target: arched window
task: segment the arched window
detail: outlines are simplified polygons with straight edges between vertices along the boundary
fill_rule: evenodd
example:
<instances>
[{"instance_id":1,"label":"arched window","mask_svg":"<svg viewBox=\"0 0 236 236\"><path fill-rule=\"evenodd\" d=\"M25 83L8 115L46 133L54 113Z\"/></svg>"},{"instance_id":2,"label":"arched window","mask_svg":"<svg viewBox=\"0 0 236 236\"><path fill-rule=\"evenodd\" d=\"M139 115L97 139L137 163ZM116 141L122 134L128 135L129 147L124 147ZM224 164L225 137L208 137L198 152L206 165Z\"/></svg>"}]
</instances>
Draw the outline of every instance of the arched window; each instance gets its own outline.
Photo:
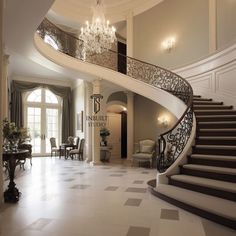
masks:
<instances>
[{"instance_id":1,"label":"arched window","mask_svg":"<svg viewBox=\"0 0 236 236\"><path fill-rule=\"evenodd\" d=\"M41 89L37 89L35 90L29 94L29 96L27 98L27 102L41 102L42 98L41 91L42 93Z\"/></svg>"},{"instance_id":2,"label":"arched window","mask_svg":"<svg viewBox=\"0 0 236 236\"><path fill-rule=\"evenodd\" d=\"M55 137L58 145L60 139L61 133L60 125L61 121L61 106L62 102L60 97L57 96L49 90L44 88L39 88L25 94L24 101L25 112L24 117L25 126L28 127L30 133L33 152L35 154L42 155L46 155L51 152L50 139L51 137Z\"/></svg>"}]
</instances>

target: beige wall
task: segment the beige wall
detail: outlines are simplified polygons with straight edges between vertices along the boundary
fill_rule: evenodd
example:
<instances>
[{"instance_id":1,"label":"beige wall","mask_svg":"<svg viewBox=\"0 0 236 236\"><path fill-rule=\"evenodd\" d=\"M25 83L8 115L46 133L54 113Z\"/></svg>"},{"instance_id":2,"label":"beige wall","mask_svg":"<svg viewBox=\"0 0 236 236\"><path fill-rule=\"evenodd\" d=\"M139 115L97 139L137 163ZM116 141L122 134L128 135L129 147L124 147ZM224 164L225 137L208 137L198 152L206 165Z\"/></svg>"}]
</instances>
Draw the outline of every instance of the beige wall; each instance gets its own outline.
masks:
<instances>
[{"instance_id":1,"label":"beige wall","mask_svg":"<svg viewBox=\"0 0 236 236\"><path fill-rule=\"evenodd\" d=\"M223 48L231 44L236 41L236 0L217 0L217 45L218 49Z\"/></svg>"},{"instance_id":2,"label":"beige wall","mask_svg":"<svg viewBox=\"0 0 236 236\"><path fill-rule=\"evenodd\" d=\"M136 142L142 139L146 139L147 138L155 140L157 140L158 137L160 133L162 133L166 130L167 130L177 121L175 117L166 109L159 104L142 96L136 94L134 97L134 141ZM168 117L170 122L168 127L164 127L157 119L159 117L164 117L162 116Z\"/></svg>"},{"instance_id":3,"label":"beige wall","mask_svg":"<svg viewBox=\"0 0 236 236\"><path fill-rule=\"evenodd\" d=\"M134 18L134 57L148 62L169 68L177 67L198 59L203 56L208 54L208 8L208 0L166 0L146 12L138 15ZM161 49L161 43L167 37L175 35L177 40L175 49L169 54Z\"/></svg>"},{"instance_id":4,"label":"beige wall","mask_svg":"<svg viewBox=\"0 0 236 236\"><path fill-rule=\"evenodd\" d=\"M83 111L83 119L85 116L84 108L85 100L85 95L84 82L79 82L81 83L77 83L76 86L72 91L73 97L73 125L74 123L73 127L74 133L75 136L79 136L80 138L84 138L84 132L80 131L82 130L77 130L77 114ZM85 128L84 119L83 122L83 131Z\"/></svg>"}]
</instances>

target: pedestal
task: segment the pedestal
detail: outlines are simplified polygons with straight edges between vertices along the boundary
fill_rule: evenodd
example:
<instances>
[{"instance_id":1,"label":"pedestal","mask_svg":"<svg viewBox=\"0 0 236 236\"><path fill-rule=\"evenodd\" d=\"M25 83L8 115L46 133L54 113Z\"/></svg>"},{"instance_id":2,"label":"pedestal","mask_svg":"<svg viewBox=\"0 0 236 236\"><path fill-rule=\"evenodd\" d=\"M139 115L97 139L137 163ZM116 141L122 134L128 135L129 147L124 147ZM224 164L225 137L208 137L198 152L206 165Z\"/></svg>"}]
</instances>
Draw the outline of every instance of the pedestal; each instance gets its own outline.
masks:
<instances>
[{"instance_id":1,"label":"pedestal","mask_svg":"<svg viewBox=\"0 0 236 236\"><path fill-rule=\"evenodd\" d=\"M9 183L8 188L4 193L4 201L10 203L14 203L18 202L21 194L17 188L16 189L16 185L14 181L15 173L15 169L17 165L21 160L25 160L26 157L29 152L28 150L19 150L15 152L3 152L3 162L4 160L7 164L7 167L9 175L9 179L10 179Z\"/></svg>"}]
</instances>

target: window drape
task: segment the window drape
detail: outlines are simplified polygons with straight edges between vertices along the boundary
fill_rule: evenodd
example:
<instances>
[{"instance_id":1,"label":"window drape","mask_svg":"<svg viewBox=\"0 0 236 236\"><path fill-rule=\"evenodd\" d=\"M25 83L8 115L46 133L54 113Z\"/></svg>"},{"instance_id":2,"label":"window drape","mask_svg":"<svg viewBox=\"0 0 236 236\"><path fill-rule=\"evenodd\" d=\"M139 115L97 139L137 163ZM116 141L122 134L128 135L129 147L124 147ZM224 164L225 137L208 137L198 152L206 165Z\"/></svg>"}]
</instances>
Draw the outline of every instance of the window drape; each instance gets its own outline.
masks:
<instances>
[{"instance_id":1,"label":"window drape","mask_svg":"<svg viewBox=\"0 0 236 236\"><path fill-rule=\"evenodd\" d=\"M71 136L73 132L72 129L72 94L71 89L70 87L66 87L46 84L36 83L32 83L19 81L15 81L13 80L11 84L11 121L16 123L15 124L19 127L23 127L23 102L22 95L24 92L31 91L39 87L48 89L56 95L61 97L63 101L62 108L62 141L65 142L69 136Z\"/></svg>"}]
</instances>

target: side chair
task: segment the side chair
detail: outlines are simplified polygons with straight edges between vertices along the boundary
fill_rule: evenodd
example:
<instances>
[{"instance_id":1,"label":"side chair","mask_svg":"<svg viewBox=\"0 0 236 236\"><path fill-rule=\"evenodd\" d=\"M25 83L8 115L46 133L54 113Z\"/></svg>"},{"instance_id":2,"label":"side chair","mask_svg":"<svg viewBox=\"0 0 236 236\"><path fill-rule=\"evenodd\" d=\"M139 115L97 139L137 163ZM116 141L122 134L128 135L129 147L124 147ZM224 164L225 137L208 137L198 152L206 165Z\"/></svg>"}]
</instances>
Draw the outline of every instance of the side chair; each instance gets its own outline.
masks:
<instances>
[{"instance_id":1,"label":"side chair","mask_svg":"<svg viewBox=\"0 0 236 236\"><path fill-rule=\"evenodd\" d=\"M78 160L82 160L83 162L83 158L84 148L85 140L83 137L80 142L79 148L78 149L74 149L69 152L69 155L71 158L72 159L77 156L78 156Z\"/></svg>"},{"instance_id":2,"label":"side chair","mask_svg":"<svg viewBox=\"0 0 236 236\"><path fill-rule=\"evenodd\" d=\"M56 143L56 138L52 137L50 138L51 152L51 158L53 156L53 152L55 156L59 154L60 150L57 146Z\"/></svg>"}]
</instances>

